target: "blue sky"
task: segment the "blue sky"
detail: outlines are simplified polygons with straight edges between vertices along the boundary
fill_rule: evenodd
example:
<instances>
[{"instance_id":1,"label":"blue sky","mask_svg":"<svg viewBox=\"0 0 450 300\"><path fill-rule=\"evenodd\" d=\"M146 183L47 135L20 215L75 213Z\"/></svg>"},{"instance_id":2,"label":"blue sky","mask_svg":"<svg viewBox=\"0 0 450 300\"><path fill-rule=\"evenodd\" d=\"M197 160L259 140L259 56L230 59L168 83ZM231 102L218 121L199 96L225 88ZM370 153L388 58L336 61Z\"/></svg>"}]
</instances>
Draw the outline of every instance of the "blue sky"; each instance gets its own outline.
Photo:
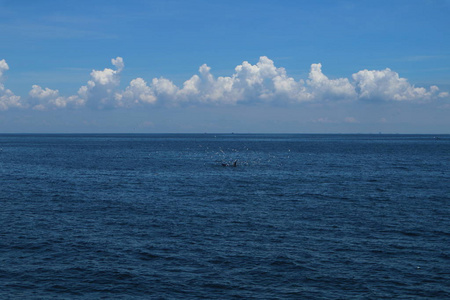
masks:
<instances>
[{"instance_id":1,"label":"blue sky","mask_svg":"<svg viewBox=\"0 0 450 300\"><path fill-rule=\"evenodd\" d=\"M450 133L450 1L439 0L403 1L242 1L50 1L0 0L0 132L241 132L358 133L382 132L403 133Z\"/></svg>"}]
</instances>

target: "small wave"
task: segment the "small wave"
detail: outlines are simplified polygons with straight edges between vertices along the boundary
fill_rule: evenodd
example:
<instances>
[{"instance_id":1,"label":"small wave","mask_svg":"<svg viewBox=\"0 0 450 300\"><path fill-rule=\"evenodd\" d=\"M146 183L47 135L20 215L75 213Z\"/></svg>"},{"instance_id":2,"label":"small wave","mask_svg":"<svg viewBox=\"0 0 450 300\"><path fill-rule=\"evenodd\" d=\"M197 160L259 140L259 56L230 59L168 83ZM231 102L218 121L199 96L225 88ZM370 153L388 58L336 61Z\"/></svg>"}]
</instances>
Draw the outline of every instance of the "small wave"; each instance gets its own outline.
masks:
<instances>
[{"instance_id":1,"label":"small wave","mask_svg":"<svg viewBox=\"0 0 450 300\"><path fill-rule=\"evenodd\" d=\"M411 231L407 230L408 231L402 231L398 232L406 236L416 237L421 235L420 233L415 231Z\"/></svg>"},{"instance_id":2,"label":"small wave","mask_svg":"<svg viewBox=\"0 0 450 300\"><path fill-rule=\"evenodd\" d=\"M230 283L226 283L220 282L222 283L211 282L213 283L206 283L202 285L204 288L208 288L220 290L229 290L233 288L233 285Z\"/></svg>"},{"instance_id":3,"label":"small wave","mask_svg":"<svg viewBox=\"0 0 450 300\"><path fill-rule=\"evenodd\" d=\"M146 261L148 261L162 258L161 256L156 254L145 251L138 251L137 255L139 259Z\"/></svg>"}]
</instances>

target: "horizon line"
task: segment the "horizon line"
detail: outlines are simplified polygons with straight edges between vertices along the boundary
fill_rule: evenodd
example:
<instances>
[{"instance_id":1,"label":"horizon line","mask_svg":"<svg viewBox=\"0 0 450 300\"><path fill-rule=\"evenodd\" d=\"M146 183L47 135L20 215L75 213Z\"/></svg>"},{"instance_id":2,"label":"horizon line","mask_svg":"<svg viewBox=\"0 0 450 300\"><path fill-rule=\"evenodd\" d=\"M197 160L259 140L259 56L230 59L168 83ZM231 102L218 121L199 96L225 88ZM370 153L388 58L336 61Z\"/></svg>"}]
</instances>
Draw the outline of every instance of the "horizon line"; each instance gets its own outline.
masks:
<instances>
[{"instance_id":1,"label":"horizon line","mask_svg":"<svg viewBox=\"0 0 450 300\"><path fill-rule=\"evenodd\" d=\"M450 133L413 133L391 132L382 132L374 133L376 132L364 133L365 132L357 133L350 133L346 132L338 133L334 132L326 133L317 133L299 132L295 133L291 132L266 133L262 132L150 132L146 133L142 132L0 132L0 135L450 135Z\"/></svg>"}]
</instances>

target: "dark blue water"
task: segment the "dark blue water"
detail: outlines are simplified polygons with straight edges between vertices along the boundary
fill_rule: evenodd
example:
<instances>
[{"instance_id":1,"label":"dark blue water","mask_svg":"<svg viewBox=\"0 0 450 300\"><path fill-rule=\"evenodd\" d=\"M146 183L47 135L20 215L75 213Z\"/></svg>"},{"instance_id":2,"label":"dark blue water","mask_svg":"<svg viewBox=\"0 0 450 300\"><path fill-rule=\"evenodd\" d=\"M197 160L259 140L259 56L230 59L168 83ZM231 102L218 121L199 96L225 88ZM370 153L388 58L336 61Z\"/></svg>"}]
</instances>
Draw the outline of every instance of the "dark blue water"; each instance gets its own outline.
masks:
<instances>
[{"instance_id":1,"label":"dark blue water","mask_svg":"<svg viewBox=\"0 0 450 300\"><path fill-rule=\"evenodd\" d=\"M450 136L402 135L205 135L0 135L0 299L127 299L131 298L162 299L408 299L450 298Z\"/></svg>"}]
</instances>

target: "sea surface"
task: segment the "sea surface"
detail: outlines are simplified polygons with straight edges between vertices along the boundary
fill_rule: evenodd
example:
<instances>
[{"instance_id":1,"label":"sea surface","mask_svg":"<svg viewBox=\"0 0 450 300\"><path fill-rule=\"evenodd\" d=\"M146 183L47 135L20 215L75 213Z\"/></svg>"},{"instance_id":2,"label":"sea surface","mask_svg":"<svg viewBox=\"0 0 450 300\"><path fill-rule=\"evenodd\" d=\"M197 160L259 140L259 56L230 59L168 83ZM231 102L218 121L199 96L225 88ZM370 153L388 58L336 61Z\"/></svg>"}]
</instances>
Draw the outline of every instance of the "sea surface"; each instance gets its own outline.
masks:
<instances>
[{"instance_id":1,"label":"sea surface","mask_svg":"<svg viewBox=\"0 0 450 300\"><path fill-rule=\"evenodd\" d=\"M173 134L129 135L125 134L71 135L0 135L0 299L413 299L450 299L450 135L332 135Z\"/></svg>"}]
</instances>

